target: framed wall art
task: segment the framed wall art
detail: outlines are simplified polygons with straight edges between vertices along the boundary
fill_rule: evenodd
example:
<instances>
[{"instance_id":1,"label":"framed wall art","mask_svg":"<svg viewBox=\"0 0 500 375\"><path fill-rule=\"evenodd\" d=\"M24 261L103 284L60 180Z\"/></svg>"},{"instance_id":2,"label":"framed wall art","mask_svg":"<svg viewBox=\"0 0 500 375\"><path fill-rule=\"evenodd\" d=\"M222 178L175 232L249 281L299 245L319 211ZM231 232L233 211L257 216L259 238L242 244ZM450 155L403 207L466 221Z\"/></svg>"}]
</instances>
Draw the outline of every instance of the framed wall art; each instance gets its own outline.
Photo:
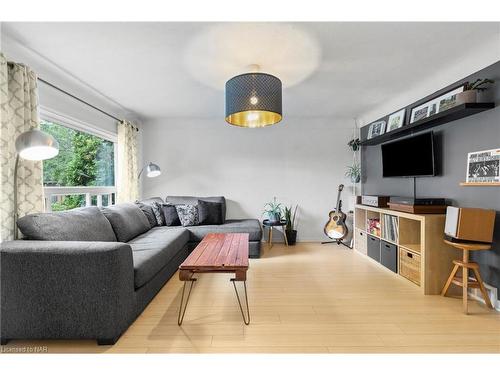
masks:
<instances>
[{"instance_id":1,"label":"framed wall art","mask_svg":"<svg viewBox=\"0 0 500 375\"><path fill-rule=\"evenodd\" d=\"M387 124L387 128L386 132L390 132L391 131L402 127L404 123L405 113L405 109L403 109L399 111L390 115Z\"/></svg>"},{"instance_id":2,"label":"framed wall art","mask_svg":"<svg viewBox=\"0 0 500 375\"><path fill-rule=\"evenodd\" d=\"M368 139L371 139L377 136L382 135L385 131L386 122L382 120L383 121L378 121L371 124L370 123L368 134Z\"/></svg>"},{"instance_id":3,"label":"framed wall art","mask_svg":"<svg viewBox=\"0 0 500 375\"><path fill-rule=\"evenodd\" d=\"M468 153L467 164L467 172L466 183L500 183L500 148L480 151Z\"/></svg>"}]
</instances>

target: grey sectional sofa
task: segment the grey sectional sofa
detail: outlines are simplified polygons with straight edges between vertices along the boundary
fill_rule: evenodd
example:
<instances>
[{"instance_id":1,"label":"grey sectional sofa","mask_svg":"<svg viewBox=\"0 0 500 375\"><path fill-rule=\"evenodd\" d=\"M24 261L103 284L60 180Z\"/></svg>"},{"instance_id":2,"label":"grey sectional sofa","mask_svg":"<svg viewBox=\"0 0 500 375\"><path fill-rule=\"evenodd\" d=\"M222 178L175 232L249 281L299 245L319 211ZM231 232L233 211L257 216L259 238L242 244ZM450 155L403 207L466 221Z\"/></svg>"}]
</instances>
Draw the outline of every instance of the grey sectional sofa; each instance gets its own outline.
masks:
<instances>
[{"instance_id":1,"label":"grey sectional sofa","mask_svg":"<svg viewBox=\"0 0 500 375\"><path fill-rule=\"evenodd\" d=\"M209 232L241 232L250 234L250 257L259 257L262 233L259 220L227 220L221 225L182 227L152 226L142 211L133 203L103 208L89 207L64 212L29 215L19 219L18 224L26 239L0 243L0 288L1 300L0 337L2 345L12 339L96 339L99 344L113 344L145 308L199 241ZM176 204L194 202L196 197L167 197L168 201ZM223 197L211 198L223 202L225 220L225 201Z\"/></svg>"}]
</instances>

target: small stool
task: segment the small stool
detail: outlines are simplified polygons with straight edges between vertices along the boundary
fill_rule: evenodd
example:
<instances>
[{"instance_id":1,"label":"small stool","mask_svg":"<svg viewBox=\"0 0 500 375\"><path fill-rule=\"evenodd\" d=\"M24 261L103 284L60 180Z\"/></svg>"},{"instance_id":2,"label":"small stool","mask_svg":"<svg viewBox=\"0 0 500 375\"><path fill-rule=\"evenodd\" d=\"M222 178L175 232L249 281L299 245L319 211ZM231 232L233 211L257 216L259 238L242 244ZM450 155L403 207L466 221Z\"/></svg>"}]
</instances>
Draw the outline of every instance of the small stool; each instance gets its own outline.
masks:
<instances>
[{"instance_id":1,"label":"small stool","mask_svg":"<svg viewBox=\"0 0 500 375\"><path fill-rule=\"evenodd\" d=\"M471 243L457 243L444 240L445 243L463 251L463 261L453 260L454 267L441 293L443 297L452 283L462 287L463 309L464 314L468 314L468 287L473 288L480 289L486 304L489 308L493 308L483 283L479 270L479 265L474 262L469 262L469 251L488 250L491 248L491 244ZM462 267L462 277L455 277L458 271L459 267ZM469 276L469 268L473 271L475 278Z\"/></svg>"}]
</instances>

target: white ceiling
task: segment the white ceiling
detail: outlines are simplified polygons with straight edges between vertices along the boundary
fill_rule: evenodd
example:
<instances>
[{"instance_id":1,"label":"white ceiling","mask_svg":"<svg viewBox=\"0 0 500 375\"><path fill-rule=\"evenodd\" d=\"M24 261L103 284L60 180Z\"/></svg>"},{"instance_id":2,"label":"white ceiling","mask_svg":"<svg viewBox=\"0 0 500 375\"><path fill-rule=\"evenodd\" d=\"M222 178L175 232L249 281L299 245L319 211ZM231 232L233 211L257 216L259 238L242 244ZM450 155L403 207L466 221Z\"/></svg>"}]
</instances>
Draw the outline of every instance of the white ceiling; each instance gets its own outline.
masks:
<instances>
[{"instance_id":1,"label":"white ceiling","mask_svg":"<svg viewBox=\"0 0 500 375\"><path fill-rule=\"evenodd\" d=\"M103 94L144 118L173 117L222 117L224 110L223 82L240 69L244 72L243 60L248 58L247 64L263 64L262 69L282 77L284 84L284 115L299 117L322 116L344 118L351 118L368 111L392 97L461 59L487 40L499 37L499 23L310 23L266 24L176 23L3 23L3 32L28 47Z\"/></svg>"}]
</instances>

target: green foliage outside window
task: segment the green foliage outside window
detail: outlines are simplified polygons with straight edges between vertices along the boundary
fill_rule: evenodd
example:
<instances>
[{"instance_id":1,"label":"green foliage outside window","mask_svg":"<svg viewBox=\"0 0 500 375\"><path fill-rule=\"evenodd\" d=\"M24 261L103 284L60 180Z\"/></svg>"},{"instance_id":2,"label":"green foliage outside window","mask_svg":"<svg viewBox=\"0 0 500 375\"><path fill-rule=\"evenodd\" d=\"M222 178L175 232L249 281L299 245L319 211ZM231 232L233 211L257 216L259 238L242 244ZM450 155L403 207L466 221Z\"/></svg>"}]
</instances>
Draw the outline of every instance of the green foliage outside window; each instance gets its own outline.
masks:
<instances>
[{"instance_id":1,"label":"green foliage outside window","mask_svg":"<svg viewBox=\"0 0 500 375\"><path fill-rule=\"evenodd\" d=\"M43 162L43 180L45 186L114 186L114 144L110 141L51 122L42 120L40 126L42 130L52 135L58 140L60 148L58 156ZM70 195L65 197L60 201L52 203L52 211L66 210L85 205L85 195Z\"/></svg>"}]
</instances>

